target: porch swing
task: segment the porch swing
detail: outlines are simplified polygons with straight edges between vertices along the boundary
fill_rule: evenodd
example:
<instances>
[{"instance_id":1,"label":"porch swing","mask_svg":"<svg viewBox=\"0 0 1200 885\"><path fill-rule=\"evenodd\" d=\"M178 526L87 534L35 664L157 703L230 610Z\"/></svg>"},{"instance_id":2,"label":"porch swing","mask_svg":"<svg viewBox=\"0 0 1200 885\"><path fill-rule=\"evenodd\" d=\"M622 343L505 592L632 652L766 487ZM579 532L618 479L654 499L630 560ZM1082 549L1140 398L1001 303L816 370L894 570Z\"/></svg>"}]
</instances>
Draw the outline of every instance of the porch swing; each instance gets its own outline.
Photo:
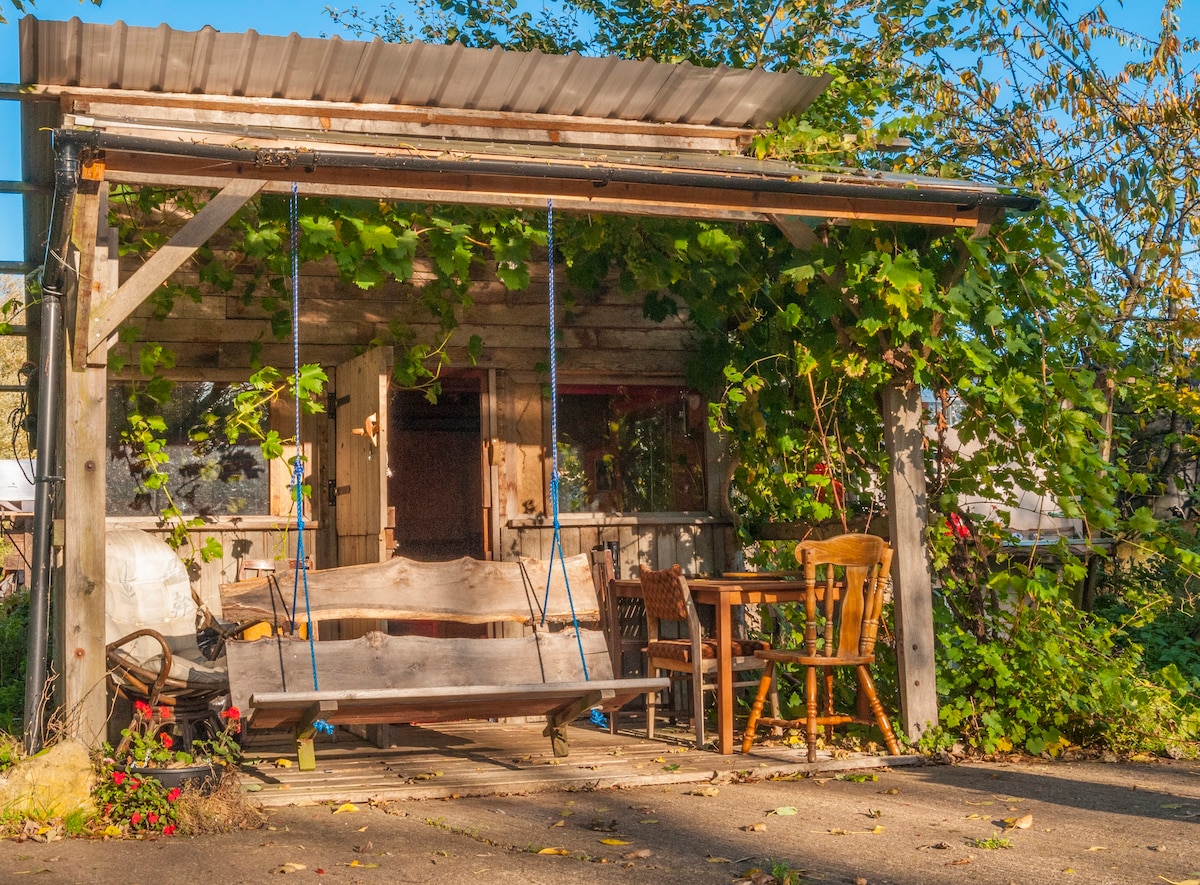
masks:
<instances>
[{"instance_id":1,"label":"porch swing","mask_svg":"<svg viewBox=\"0 0 1200 885\"><path fill-rule=\"evenodd\" d=\"M290 632L251 641L231 641L227 647L231 695L249 729L293 728L300 770L315 770L314 736L339 724L381 725L544 716L553 754L568 755L567 724L584 714L603 725L603 711L614 711L638 696L666 688L668 679L615 679L606 633L583 625L601 619L597 600L580 611L571 590L595 579L588 555L564 556L558 509L556 374L553 258L549 278L553 466L550 483L554 532L550 560L419 562L396 557L380 562L308 572L305 555L299 405L296 409L296 458L293 478L298 532ZM321 619L434 620L472 624L519 623L533 632L519 637L454 638L389 635L378 630L354 639L315 640L315 626ZM291 198L292 298L293 355L299 391L299 262L298 187L293 185ZM548 203L548 238L553 255L553 205ZM310 625L304 638L296 636L300 624ZM302 588L304 615L298 616Z\"/></svg>"}]
</instances>

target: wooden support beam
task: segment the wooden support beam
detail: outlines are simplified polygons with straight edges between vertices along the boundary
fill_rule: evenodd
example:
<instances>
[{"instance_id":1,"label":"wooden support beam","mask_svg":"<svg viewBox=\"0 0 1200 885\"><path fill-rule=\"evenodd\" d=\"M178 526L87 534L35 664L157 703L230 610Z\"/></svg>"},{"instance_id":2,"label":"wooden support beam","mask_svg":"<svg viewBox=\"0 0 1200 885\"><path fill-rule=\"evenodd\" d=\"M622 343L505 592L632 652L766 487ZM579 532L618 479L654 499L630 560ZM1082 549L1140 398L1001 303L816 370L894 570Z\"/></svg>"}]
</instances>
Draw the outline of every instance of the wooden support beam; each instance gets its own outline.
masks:
<instances>
[{"instance_id":1,"label":"wooden support beam","mask_svg":"<svg viewBox=\"0 0 1200 885\"><path fill-rule=\"evenodd\" d=\"M118 325L220 228L253 196L261 190L265 182L251 178L233 178L164 246L157 251L126 283L101 303L92 303L87 339L90 354L115 331Z\"/></svg>"},{"instance_id":2,"label":"wooden support beam","mask_svg":"<svg viewBox=\"0 0 1200 885\"><path fill-rule=\"evenodd\" d=\"M1001 211L994 208L980 209L978 221L972 234L972 239L981 239L987 237L990 233L992 227L1002 216Z\"/></svg>"},{"instance_id":3,"label":"wooden support beam","mask_svg":"<svg viewBox=\"0 0 1200 885\"><path fill-rule=\"evenodd\" d=\"M915 741L938 722L932 600L932 578L924 540L927 517L927 495L924 465L924 421L920 387L910 383L894 382L884 389L882 400L885 443L891 463L886 485L891 544L894 549L893 569L896 639L902 724L908 738Z\"/></svg>"},{"instance_id":4,"label":"wooden support beam","mask_svg":"<svg viewBox=\"0 0 1200 885\"><path fill-rule=\"evenodd\" d=\"M767 218L776 225L794 247L803 251L807 251L821 245L821 241L810 226L797 217L784 215L770 214Z\"/></svg>"},{"instance_id":5,"label":"wooden support beam","mask_svg":"<svg viewBox=\"0 0 1200 885\"><path fill-rule=\"evenodd\" d=\"M336 700L320 700L312 705L303 715L300 723L297 727L295 734L299 769L303 771L314 771L316 766L315 757L314 737L317 731L316 722L338 710L338 704Z\"/></svg>"},{"instance_id":6,"label":"wooden support beam","mask_svg":"<svg viewBox=\"0 0 1200 885\"><path fill-rule=\"evenodd\" d=\"M80 253L79 281L73 302L67 306L67 329L70 334L71 362L77 370L89 365L87 332L93 304L101 302L112 295L119 285L119 265L116 230L108 225L108 183L100 177L91 194L92 188L82 186L77 201L77 228L79 239L76 246ZM100 348L90 364L103 366L107 356L107 348ZM93 163L89 168L103 175L103 168Z\"/></svg>"},{"instance_id":7,"label":"wooden support beam","mask_svg":"<svg viewBox=\"0 0 1200 885\"><path fill-rule=\"evenodd\" d=\"M65 720L71 735L91 747L99 747L106 738L107 705L105 675L105 594L106 576L104 519L106 486L106 435L107 373L104 367L67 365L65 373L65 428L67 439L64 476L65 530L65 586L58 617L61 628L56 657L61 663Z\"/></svg>"},{"instance_id":8,"label":"wooden support beam","mask_svg":"<svg viewBox=\"0 0 1200 885\"><path fill-rule=\"evenodd\" d=\"M915 193L912 199L886 199L864 187L862 195L779 193L718 186L704 187L672 183L670 167L662 167L663 179L653 183L604 180L604 171L581 162L576 164L596 179L545 175L537 163L512 163L513 173L528 167L529 174L494 174L484 171L381 170L376 168L319 166L309 169L255 167L252 155L244 163L220 162L195 158L128 153L113 149L105 151L109 181L145 186L215 187L242 176L267 180L263 192L288 194L297 175L305 195L543 209L550 198L557 210L731 220L767 221L769 215L812 217L834 220L873 220L974 228L980 211L976 206L923 200Z\"/></svg>"}]
</instances>

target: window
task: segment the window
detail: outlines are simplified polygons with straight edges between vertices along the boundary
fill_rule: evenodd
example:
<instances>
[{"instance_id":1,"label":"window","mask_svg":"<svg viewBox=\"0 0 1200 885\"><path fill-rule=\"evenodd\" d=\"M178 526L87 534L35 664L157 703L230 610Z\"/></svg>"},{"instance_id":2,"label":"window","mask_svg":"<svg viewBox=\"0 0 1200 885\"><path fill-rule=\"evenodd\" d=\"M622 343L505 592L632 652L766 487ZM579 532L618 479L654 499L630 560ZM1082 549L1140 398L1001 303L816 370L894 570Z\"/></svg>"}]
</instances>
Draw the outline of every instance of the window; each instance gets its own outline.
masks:
<instances>
[{"instance_id":1,"label":"window","mask_svg":"<svg viewBox=\"0 0 1200 885\"><path fill-rule=\"evenodd\" d=\"M270 471L255 440L230 444L218 428L222 417L229 413L240 385L206 382L178 382L173 385L167 403L157 403L128 384L117 384L109 388L108 423L107 515L114 516L155 516L167 505L167 491L147 487L145 481L150 475L127 444L122 441L122 432L129 427L129 415L135 412L160 415L166 425L165 435L169 494L175 505L187 516L265 515L270 513Z\"/></svg>"},{"instance_id":2,"label":"window","mask_svg":"<svg viewBox=\"0 0 1200 885\"><path fill-rule=\"evenodd\" d=\"M558 412L559 506L561 512L613 512L632 513L705 511L704 451L705 413L701 396L679 387L629 385L620 387L562 387Z\"/></svg>"}]
</instances>

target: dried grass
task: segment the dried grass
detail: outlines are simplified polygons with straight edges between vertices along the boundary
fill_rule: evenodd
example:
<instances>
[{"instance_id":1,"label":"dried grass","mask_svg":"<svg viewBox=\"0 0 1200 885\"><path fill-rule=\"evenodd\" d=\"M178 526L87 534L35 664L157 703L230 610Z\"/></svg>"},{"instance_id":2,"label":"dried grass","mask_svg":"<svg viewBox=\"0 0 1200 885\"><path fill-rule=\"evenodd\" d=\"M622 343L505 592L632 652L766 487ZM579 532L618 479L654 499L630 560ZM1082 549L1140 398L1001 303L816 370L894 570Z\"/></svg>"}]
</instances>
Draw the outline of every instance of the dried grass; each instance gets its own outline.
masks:
<instances>
[{"instance_id":1,"label":"dried grass","mask_svg":"<svg viewBox=\"0 0 1200 885\"><path fill-rule=\"evenodd\" d=\"M265 824L266 816L260 806L250 800L242 790L237 773L226 769L215 789L205 793L197 785L189 785L184 788L177 802L178 827L180 832L187 835L206 835L232 832L241 829L257 829Z\"/></svg>"}]
</instances>

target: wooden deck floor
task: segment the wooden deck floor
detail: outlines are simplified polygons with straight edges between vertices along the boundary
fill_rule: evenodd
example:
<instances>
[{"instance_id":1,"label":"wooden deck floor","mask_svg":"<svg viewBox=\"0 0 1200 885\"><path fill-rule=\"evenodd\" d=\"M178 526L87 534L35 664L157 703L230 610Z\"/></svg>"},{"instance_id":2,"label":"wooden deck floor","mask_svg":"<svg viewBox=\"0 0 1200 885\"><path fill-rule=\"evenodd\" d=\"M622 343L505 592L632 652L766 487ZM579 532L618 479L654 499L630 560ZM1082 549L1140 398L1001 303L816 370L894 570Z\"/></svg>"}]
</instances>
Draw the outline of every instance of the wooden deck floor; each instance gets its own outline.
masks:
<instances>
[{"instance_id":1,"label":"wooden deck floor","mask_svg":"<svg viewBox=\"0 0 1200 885\"><path fill-rule=\"evenodd\" d=\"M751 775L756 777L891 766L919 761L920 757L821 753L816 763L806 763L804 747L756 746L751 754L724 756L690 746L687 733L667 730L647 741L645 732L624 728L615 736L581 719L569 729L570 756L555 759L540 724L473 722L400 727L397 745L383 750L339 730L335 737L318 737L316 771L300 772L289 735L270 733L251 735L242 783L265 806L380 800L412 800L549 791L583 791L613 787L706 782L720 783Z\"/></svg>"}]
</instances>

